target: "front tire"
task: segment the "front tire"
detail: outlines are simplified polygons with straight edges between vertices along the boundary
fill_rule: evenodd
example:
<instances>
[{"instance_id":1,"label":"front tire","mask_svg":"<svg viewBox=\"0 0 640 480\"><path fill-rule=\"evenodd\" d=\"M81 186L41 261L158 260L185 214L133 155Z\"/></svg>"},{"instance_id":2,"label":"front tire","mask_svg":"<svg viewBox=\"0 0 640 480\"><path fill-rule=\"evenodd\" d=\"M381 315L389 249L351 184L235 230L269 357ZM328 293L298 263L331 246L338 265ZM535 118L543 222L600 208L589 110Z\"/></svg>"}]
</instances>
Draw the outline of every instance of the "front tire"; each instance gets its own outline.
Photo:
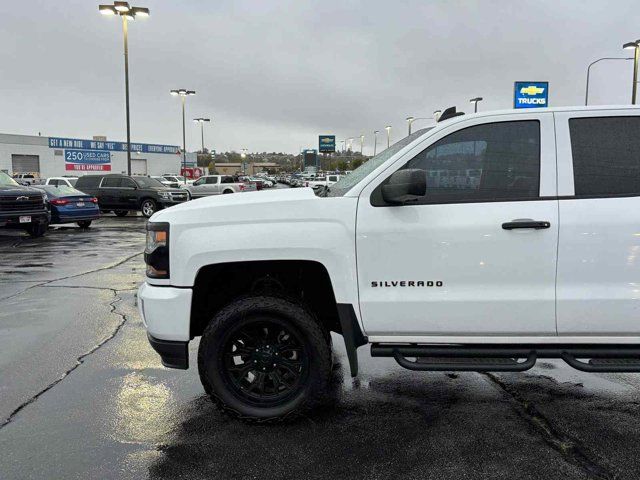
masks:
<instances>
[{"instance_id":1,"label":"front tire","mask_svg":"<svg viewBox=\"0 0 640 480\"><path fill-rule=\"evenodd\" d=\"M232 194L235 192L232 190L226 189L228 190L224 190L223 193L224 194Z\"/></svg>"},{"instance_id":2,"label":"front tire","mask_svg":"<svg viewBox=\"0 0 640 480\"><path fill-rule=\"evenodd\" d=\"M150 218L157 210L157 206L155 201L151 199L145 199L141 204L141 211L144 217L146 218Z\"/></svg>"},{"instance_id":3,"label":"front tire","mask_svg":"<svg viewBox=\"0 0 640 480\"><path fill-rule=\"evenodd\" d=\"M92 223L92 221L90 220L86 220L84 221L79 221L77 222L78 226L82 229L88 229Z\"/></svg>"},{"instance_id":4,"label":"front tire","mask_svg":"<svg viewBox=\"0 0 640 480\"><path fill-rule=\"evenodd\" d=\"M217 313L204 331L198 353L198 365L200 377L205 390L220 409L229 415L249 421L271 422L280 421L300 415L317 404L326 390L331 372L331 349L325 333L312 314L300 305L284 299L266 296L243 298L232 303Z\"/></svg>"}]
</instances>

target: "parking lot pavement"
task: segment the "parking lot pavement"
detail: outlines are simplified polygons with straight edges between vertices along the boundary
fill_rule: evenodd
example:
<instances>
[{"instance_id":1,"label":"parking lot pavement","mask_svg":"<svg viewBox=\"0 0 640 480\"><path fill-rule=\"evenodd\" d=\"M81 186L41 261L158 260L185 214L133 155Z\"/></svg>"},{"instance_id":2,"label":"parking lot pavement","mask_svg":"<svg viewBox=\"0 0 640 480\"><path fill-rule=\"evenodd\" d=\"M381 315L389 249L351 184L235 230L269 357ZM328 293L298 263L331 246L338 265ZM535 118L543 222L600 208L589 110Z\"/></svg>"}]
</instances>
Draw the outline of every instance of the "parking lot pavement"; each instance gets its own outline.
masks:
<instances>
[{"instance_id":1,"label":"parking lot pavement","mask_svg":"<svg viewBox=\"0 0 640 480\"><path fill-rule=\"evenodd\" d=\"M639 377L632 375L591 375L574 371L559 362L543 362L526 374L414 373L403 370L388 359L371 359L366 348L360 349L361 374L355 381L348 376L341 337L333 336L336 364L327 405L297 421L275 426L250 426L219 414L203 393L193 366L188 372L164 369L149 345L135 306L135 290L143 275L142 253L145 221L142 217L104 217L87 232L74 228L53 230L41 240L0 232L0 431L0 479L47 478L368 478L453 478L636 478L640 477ZM191 366L195 365L196 341L191 344Z\"/></svg>"}]
</instances>

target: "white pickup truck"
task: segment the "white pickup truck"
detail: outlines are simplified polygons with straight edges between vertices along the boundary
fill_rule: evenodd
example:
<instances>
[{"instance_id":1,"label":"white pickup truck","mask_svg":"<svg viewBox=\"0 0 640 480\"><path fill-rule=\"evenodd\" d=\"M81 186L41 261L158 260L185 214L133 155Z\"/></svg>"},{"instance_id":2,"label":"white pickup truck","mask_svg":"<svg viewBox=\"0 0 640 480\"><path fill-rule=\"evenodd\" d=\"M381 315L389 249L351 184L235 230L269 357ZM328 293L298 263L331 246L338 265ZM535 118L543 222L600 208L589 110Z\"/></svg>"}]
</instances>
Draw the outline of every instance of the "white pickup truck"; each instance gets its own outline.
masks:
<instances>
[{"instance_id":1,"label":"white pickup truck","mask_svg":"<svg viewBox=\"0 0 640 480\"><path fill-rule=\"evenodd\" d=\"M201 177L190 185L188 184L182 188L189 192L190 199L194 199L207 196L225 194L239 193L245 190L245 184L236 177L231 175L206 175Z\"/></svg>"},{"instance_id":2,"label":"white pickup truck","mask_svg":"<svg viewBox=\"0 0 640 480\"><path fill-rule=\"evenodd\" d=\"M329 187L338 182L341 176L337 174L329 174L325 176L316 177L311 180L305 180L304 186L313 188L314 190Z\"/></svg>"},{"instance_id":3,"label":"white pickup truck","mask_svg":"<svg viewBox=\"0 0 640 480\"><path fill-rule=\"evenodd\" d=\"M158 212L149 220L146 252L147 278L139 292L139 305L151 343L167 367L188 369L188 342L201 335L197 365L204 388L221 409L243 419L270 421L298 414L319 402L330 378L332 361L330 331L343 336L352 375L358 374L357 348L369 343L371 356L390 357L407 369L423 371L525 371L542 358L560 358L576 369L588 372L640 372L640 107L579 107L478 113L446 119L393 145L332 186L323 198L306 188L216 197Z\"/></svg>"}]
</instances>

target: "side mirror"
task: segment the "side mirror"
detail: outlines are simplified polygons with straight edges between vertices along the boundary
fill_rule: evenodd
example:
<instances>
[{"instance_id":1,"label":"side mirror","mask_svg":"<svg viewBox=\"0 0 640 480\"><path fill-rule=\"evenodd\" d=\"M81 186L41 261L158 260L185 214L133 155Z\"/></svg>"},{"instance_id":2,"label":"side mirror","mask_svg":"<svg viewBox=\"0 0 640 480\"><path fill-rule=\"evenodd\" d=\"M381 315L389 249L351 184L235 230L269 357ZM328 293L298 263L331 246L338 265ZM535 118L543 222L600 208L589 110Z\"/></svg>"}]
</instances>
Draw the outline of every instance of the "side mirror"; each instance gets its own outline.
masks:
<instances>
[{"instance_id":1,"label":"side mirror","mask_svg":"<svg viewBox=\"0 0 640 480\"><path fill-rule=\"evenodd\" d=\"M388 204L401 205L416 201L426 194L426 171L419 169L407 169L403 170L399 170L393 173L382 187L381 191L383 200Z\"/></svg>"}]
</instances>

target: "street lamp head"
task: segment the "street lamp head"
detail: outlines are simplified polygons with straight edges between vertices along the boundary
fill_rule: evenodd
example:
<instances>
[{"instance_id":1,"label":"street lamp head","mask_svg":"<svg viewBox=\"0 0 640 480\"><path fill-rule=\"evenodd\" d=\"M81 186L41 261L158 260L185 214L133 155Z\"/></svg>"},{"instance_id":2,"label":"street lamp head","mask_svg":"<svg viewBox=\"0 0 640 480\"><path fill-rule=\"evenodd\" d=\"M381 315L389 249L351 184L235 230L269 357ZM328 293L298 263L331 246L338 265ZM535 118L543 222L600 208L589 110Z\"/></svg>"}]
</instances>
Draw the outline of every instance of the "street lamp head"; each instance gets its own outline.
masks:
<instances>
[{"instance_id":1,"label":"street lamp head","mask_svg":"<svg viewBox=\"0 0 640 480\"><path fill-rule=\"evenodd\" d=\"M481 97L477 97L470 99L469 102L472 103L476 103L483 100L483 98Z\"/></svg>"},{"instance_id":2,"label":"street lamp head","mask_svg":"<svg viewBox=\"0 0 640 480\"><path fill-rule=\"evenodd\" d=\"M412 122L415 120L415 117L411 116L407 116L409 117L406 117L406 121L411 123Z\"/></svg>"},{"instance_id":3,"label":"street lamp head","mask_svg":"<svg viewBox=\"0 0 640 480\"><path fill-rule=\"evenodd\" d=\"M637 41L635 42L630 42L626 43L623 45L623 49L634 49L638 47L638 43Z\"/></svg>"},{"instance_id":4,"label":"street lamp head","mask_svg":"<svg viewBox=\"0 0 640 480\"><path fill-rule=\"evenodd\" d=\"M115 1L114 4L114 9L121 13L125 13L130 11L130 7L127 1Z\"/></svg>"},{"instance_id":5,"label":"street lamp head","mask_svg":"<svg viewBox=\"0 0 640 480\"><path fill-rule=\"evenodd\" d=\"M181 89L174 89L170 91L171 96L172 95L187 96L195 95L196 92L191 90Z\"/></svg>"},{"instance_id":6,"label":"street lamp head","mask_svg":"<svg viewBox=\"0 0 640 480\"><path fill-rule=\"evenodd\" d=\"M149 9L145 7L132 7L131 9L131 13L136 17L149 17L150 13Z\"/></svg>"},{"instance_id":7,"label":"street lamp head","mask_svg":"<svg viewBox=\"0 0 640 480\"><path fill-rule=\"evenodd\" d=\"M442 112L441 110L435 110L433 113L434 118L437 120L440 116Z\"/></svg>"},{"instance_id":8,"label":"street lamp head","mask_svg":"<svg viewBox=\"0 0 640 480\"><path fill-rule=\"evenodd\" d=\"M384 128L388 131L392 128L391 125L389 125Z\"/></svg>"},{"instance_id":9,"label":"street lamp head","mask_svg":"<svg viewBox=\"0 0 640 480\"><path fill-rule=\"evenodd\" d=\"M373 135L376 135L380 132L377 130L376 129L373 133L375 134Z\"/></svg>"},{"instance_id":10,"label":"street lamp head","mask_svg":"<svg viewBox=\"0 0 640 480\"><path fill-rule=\"evenodd\" d=\"M107 16L112 16L116 15L117 12L113 5L99 5L99 12L104 15Z\"/></svg>"}]
</instances>

